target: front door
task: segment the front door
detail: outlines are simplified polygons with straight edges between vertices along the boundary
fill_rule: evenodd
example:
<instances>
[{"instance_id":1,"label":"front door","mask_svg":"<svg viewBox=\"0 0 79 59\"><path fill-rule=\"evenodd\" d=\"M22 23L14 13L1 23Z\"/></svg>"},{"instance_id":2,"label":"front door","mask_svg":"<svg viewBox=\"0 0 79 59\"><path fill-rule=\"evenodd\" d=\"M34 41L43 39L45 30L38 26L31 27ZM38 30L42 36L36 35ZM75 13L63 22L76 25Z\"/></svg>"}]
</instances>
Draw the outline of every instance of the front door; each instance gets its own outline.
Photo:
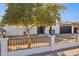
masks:
<instances>
[{"instance_id":1,"label":"front door","mask_svg":"<svg viewBox=\"0 0 79 59\"><path fill-rule=\"evenodd\" d=\"M41 26L37 28L37 34L45 34L45 27Z\"/></svg>"}]
</instances>

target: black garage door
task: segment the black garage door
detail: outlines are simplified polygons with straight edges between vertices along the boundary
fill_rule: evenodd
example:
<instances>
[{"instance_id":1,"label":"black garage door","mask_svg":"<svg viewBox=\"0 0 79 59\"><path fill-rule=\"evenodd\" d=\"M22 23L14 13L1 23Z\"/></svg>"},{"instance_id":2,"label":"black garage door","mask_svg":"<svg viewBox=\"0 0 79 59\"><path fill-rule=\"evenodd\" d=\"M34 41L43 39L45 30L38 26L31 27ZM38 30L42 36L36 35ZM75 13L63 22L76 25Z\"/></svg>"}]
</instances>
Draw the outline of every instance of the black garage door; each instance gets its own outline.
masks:
<instances>
[{"instance_id":1,"label":"black garage door","mask_svg":"<svg viewBox=\"0 0 79 59\"><path fill-rule=\"evenodd\" d=\"M60 28L60 32L61 34L68 33L72 33L72 26L61 26Z\"/></svg>"}]
</instances>

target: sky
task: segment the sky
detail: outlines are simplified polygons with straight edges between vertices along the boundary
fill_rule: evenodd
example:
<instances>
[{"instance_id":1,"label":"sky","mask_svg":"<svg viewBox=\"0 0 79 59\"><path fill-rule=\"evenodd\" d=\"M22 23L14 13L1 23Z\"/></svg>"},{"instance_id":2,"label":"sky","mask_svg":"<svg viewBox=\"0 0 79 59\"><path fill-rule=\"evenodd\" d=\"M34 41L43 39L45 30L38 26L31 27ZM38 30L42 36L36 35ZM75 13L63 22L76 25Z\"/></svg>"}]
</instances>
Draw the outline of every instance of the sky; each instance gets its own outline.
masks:
<instances>
[{"instance_id":1,"label":"sky","mask_svg":"<svg viewBox=\"0 0 79 59\"><path fill-rule=\"evenodd\" d=\"M8 7L4 4L0 4L0 21L2 18L3 15L4 17L5 11L7 8Z\"/></svg>"},{"instance_id":2,"label":"sky","mask_svg":"<svg viewBox=\"0 0 79 59\"><path fill-rule=\"evenodd\" d=\"M62 20L65 21L75 22L79 22L79 3L67 3L69 4L65 4L66 8L68 8L64 11L65 12L61 14Z\"/></svg>"},{"instance_id":3,"label":"sky","mask_svg":"<svg viewBox=\"0 0 79 59\"><path fill-rule=\"evenodd\" d=\"M61 13L61 20L64 21L75 22L79 22L79 3L65 3L64 5L66 6L66 10L65 11ZM5 12L5 11L7 8L5 4L0 4L0 21L2 18L1 16L4 16Z\"/></svg>"}]
</instances>

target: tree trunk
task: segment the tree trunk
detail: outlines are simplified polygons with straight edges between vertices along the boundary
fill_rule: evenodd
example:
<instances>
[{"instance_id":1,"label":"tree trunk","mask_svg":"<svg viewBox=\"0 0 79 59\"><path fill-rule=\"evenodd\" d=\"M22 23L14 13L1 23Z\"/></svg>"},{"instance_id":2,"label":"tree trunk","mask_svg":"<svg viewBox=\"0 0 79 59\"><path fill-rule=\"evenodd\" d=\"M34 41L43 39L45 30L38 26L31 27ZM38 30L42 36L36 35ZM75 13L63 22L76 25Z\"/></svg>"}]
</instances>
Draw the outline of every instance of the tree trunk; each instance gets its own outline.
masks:
<instances>
[{"instance_id":1,"label":"tree trunk","mask_svg":"<svg viewBox=\"0 0 79 59\"><path fill-rule=\"evenodd\" d=\"M29 29L27 29L27 36L29 40L28 41L28 48L32 47L31 46L31 42L32 44L31 40L30 33Z\"/></svg>"},{"instance_id":2,"label":"tree trunk","mask_svg":"<svg viewBox=\"0 0 79 59\"><path fill-rule=\"evenodd\" d=\"M30 30L33 26L30 28L26 25L23 26L25 30L27 33L26 37L28 38L28 48L30 48L32 43L31 37L30 34Z\"/></svg>"}]
</instances>

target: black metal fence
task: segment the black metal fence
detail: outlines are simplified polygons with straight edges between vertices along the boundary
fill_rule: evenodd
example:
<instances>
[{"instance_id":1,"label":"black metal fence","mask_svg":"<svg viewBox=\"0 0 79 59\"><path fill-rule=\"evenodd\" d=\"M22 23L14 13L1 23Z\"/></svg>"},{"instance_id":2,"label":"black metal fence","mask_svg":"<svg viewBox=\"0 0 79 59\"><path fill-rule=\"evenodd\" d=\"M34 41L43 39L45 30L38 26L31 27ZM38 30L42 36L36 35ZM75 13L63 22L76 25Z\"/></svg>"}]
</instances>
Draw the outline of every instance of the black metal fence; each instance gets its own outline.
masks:
<instances>
[{"instance_id":1,"label":"black metal fence","mask_svg":"<svg viewBox=\"0 0 79 59\"><path fill-rule=\"evenodd\" d=\"M15 38L9 38L8 43L8 51L12 51L24 49L28 49L29 44L28 41L29 43L29 38L25 37L15 37L17 38L13 37ZM49 46L50 44L50 38L48 37L31 37L31 43L30 48L35 48L40 47Z\"/></svg>"}]
</instances>

